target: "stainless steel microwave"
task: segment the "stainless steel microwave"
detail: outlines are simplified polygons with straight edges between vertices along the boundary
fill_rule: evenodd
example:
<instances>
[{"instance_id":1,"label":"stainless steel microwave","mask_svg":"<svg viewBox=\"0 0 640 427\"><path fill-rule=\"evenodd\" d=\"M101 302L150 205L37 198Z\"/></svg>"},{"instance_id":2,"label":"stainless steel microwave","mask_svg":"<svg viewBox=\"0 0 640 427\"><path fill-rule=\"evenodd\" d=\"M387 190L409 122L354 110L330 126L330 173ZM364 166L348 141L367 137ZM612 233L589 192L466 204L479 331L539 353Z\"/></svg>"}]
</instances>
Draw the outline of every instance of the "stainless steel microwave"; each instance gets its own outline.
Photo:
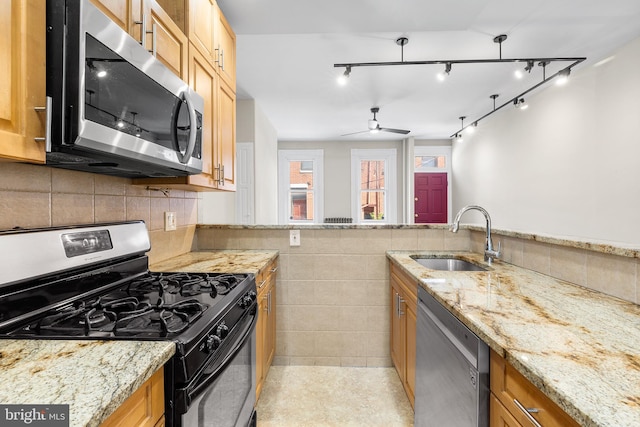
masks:
<instances>
[{"instance_id":1,"label":"stainless steel microwave","mask_svg":"<svg viewBox=\"0 0 640 427\"><path fill-rule=\"evenodd\" d=\"M200 96L134 39L87 0L47 0L46 78L47 104L47 165L129 178L181 176L200 173L202 169L202 126L204 102Z\"/></svg>"}]
</instances>

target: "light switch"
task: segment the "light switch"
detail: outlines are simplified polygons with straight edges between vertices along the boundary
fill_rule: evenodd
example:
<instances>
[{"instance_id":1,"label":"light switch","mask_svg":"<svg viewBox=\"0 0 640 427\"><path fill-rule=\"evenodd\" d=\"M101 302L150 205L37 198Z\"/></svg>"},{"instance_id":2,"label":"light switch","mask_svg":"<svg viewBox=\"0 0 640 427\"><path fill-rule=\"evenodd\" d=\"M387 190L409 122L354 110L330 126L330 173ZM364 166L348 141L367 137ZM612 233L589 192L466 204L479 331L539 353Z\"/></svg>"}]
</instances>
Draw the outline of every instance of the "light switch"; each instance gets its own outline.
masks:
<instances>
[{"instance_id":1,"label":"light switch","mask_svg":"<svg viewBox=\"0 0 640 427\"><path fill-rule=\"evenodd\" d=\"M290 246L300 246L301 243L300 238L300 230L290 230Z\"/></svg>"}]
</instances>

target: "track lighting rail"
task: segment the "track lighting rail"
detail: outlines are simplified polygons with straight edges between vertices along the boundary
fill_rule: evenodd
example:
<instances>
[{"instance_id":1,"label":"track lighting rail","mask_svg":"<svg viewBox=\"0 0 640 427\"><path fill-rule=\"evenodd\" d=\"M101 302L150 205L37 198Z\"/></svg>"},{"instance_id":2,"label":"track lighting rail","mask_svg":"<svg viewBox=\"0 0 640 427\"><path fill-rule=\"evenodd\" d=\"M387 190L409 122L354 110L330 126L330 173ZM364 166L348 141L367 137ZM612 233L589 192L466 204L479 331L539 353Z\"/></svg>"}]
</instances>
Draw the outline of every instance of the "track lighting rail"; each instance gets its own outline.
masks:
<instances>
[{"instance_id":1,"label":"track lighting rail","mask_svg":"<svg viewBox=\"0 0 640 427\"><path fill-rule=\"evenodd\" d=\"M538 62L573 62L567 68L573 67L586 59L586 57L559 57L557 58L520 58L488 59L474 59L442 60L407 61L373 62L349 63L338 63L334 64L334 68L361 67L394 66L407 65L436 65L440 64L444 65L449 64L476 64L499 63L515 63L520 62L527 63L533 61L534 63Z\"/></svg>"},{"instance_id":2,"label":"track lighting rail","mask_svg":"<svg viewBox=\"0 0 640 427\"><path fill-rule=\"evenodd\" d=\"M493 101L493 109L486 114L472 121L470 125L464 126L464 120L459 130L450 135L451 138L458 135L469 126L476 126L479 121L508 105L518 105L524 103L523 97L556 77L567 78L574 67L587 59L586 57L560 57L502 58L502 43L508 38L503 34L493 38L494 43L499 44L499 58L473 59L461 59L410 61L404 61L404 46L409 43L407 37L399 37L395 43L401 47L401 61L375 62L335 63L333 68L345 68L343 80L349 76L354 67L370 67L416 65L445 65L444 74L448 75L453 64L489 64L512 63L526 63L525 71L530 73L535 64L542 68L542 80L521 93L509 99L501 105L496 106L496 99L499 95L495 94L490 96ZM566 62L570 64L551 76L547 77L546 66L553 62Z\"/></svg>"},{"instance_id":3,"label":"track lighting rail","mask_svg":"<svg viewBox=\"0 0 640 427\"><path fill-rule=\"evenodd\" d=\"M580 60L573 63L569 66L548 77L543 78L540 82L532 86L523 92L509 99L509 100L498 106L495 106L495 99L498 97L495 95L490 96L493 99L494 105L493 109L484 115L474 120L475 124L491 115L504 107L509 105L513 105L514 101L524 97L524 96L553 79L566 73L565 69L566 70L572 67L585 60L587 58L579 58ZM450 139L462 132L471 125L466 125L468 126L463 126L457 131L450 135Z\"/></svg>"}]
</instances>

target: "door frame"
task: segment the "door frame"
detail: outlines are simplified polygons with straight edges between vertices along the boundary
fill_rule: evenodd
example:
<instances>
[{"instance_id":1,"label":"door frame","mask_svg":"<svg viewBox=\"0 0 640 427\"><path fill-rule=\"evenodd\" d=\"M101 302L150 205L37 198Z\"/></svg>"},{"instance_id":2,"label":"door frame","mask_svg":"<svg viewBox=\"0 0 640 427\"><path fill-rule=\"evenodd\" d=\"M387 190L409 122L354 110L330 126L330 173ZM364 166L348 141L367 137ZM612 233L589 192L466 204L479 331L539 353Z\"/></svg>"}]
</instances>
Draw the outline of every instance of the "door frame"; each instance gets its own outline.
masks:
<instances>
[{"instance_id":1,"label":"door frame","mask_svg":"<svg viewBox=\"0 0 640 427\"><path fill-rule=\"evenodd\" d=\"M413 183L415 179L415 173L447 173L447 222L451 224L452 218L452 146L414 146L414 153L410 163L412 172L411 189L411 200L415 200L415 189ZM416 171L414 158L417 156L445 156L445 168L423 168ZM414 203L412 202L410 207L411 211L410 216L412 224L415 224L415 215Z\"/></svg>"}]
</instances>

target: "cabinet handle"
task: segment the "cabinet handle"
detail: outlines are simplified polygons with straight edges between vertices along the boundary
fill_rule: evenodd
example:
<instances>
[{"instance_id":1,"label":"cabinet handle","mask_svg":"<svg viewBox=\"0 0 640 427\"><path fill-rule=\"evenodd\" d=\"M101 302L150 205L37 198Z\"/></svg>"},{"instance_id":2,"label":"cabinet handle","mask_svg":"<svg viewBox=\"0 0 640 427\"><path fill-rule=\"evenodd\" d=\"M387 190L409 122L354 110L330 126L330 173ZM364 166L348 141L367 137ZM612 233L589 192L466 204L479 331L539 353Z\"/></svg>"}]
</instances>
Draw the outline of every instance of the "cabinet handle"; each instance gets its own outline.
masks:
<instances>
[{"instance_id":1,"label":"cabinet handle","mask_svg":"<svg viewBox=\"0 0 640 427\"><path fill-rule=\"evenodd\" d=\"M52 113L52 97L48 96L46 98L46 107L34 107L35 112L39 112L46 111L45 133L45 137L36 137L33 139L37 142L45 142L45 148L46 152L51 152L51 135Z\"/></svg>"},{"instance_id":2,"label":"cabinet handle","mask_svg":"<svg viewBox=\"0 0 640 427\"><path fill-rule=\"evenodd\" d=\"M514 399L514 402L517 407L522 411L532 424L533 424L537 427L542 427L539 423L531 414L533 413L537 413L540 411L536 408L526 408L516 399Z\"/></svg>"},{"instance_id":3,"label":"cabinet handle","mask_svg":"<svg viewBox=\"0 0 640 427\"><path fill-rule=\"evenodd\" d=\"M157 24L153 23L155 24L152 24L152 32L151 30L152 36L152 48L150 52L151 52L154 57L157 57Z\"/></svg>"},{"instance_id":4,"label":"cabinet handle","mask_svg":"<svg viewBox=\"0 0 640 427\"><path fill-rule=\"evenodd\" d=\"M267 281L266 279L262 281L258 287L258 289L260 289L264 286Z\"/></svg>"},{"instance_id":5,"label":"cabinet handle","mask_svg":"<svg viewBox=\"0 0 640 427\"><path fill-rule=\"evenodd\" d=\"M272 299L271 297L272 291L270 290L267 296L268 297L267 306L267 313L270 314L271 314L271 308L272 310L271 303Z\"/></svg>"},{"instance_id":6,"label":"cabinet handle","mask_svg":"<svg viewBox=\"0 0 640 427\"><path fill-rule=\"evenodd\" d=\"M139 25L141 25L141 37L139 43L143 47L145 47L146 24L146 18L144 14L143 13L142 20L140 21L134 21L134 24Z\"/></svg>"},{"instance_id":7,"label":"cabinet handle","mask_svg":"<svg viewBox=\"0 0 640 427\"><path fill-rule=\"evenodd\" d=\"M401 307L405 302L405 301L398 293L399 302L398 300L398 305L399 317L400 317L406 313L403 311L402 311Z\"/></svg>"},{"instance_id":8,"label":"cabinet handle","mask_svg":"<svg viewBox=\"0 0 640 427\"><path fill-rule=\"evenodd\" d=\"M218 65L220 69L224 71L224 52L222 48L221 48L219 44L217 49L215 49L218 53L218 59L215 61Z\"/></svg>"},{"instance_id":9,"label":"cabinet handle","mask_svg":"<svg viewBox=\"0 0 640 427\"><path fill-rule=\"evenodd\" d=\"M273 273L277 272L278 268L278 266L275 267L270 270L271 273Z\"/></svg>"}]
</instances>

